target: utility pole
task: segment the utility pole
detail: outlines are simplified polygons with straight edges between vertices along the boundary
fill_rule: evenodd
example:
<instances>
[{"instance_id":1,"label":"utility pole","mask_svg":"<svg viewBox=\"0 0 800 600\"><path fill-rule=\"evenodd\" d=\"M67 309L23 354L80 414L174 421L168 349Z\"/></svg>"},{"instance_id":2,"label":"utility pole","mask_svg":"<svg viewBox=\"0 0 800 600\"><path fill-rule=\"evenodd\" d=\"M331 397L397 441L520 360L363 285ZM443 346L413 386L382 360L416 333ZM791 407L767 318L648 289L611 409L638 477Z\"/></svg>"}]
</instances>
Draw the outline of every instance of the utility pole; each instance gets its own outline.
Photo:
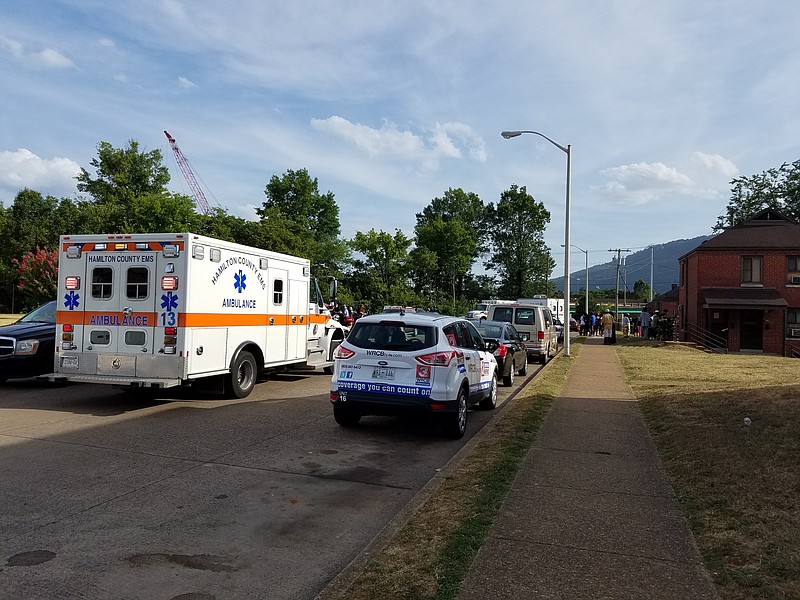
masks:
<instances>
[{"instance_id":1,"label":"utility pole","mask_svg":"<svg viewBox=\"0 0 800 600\"><path fill-rule=\"evenodd\" d=\"M619 319L619 280L621 263L622 259L621 254L623 252L631 252L631 249L624 249L618 248L616 249L609 249L609 252L616 252L618 256L614 260L616 267L616 283L615 306L615 314L614 316L615 322Z\"/></svg>"},{"instance_id":2,"label":"utility pole","mask_svg":"<svg viewBox=\"0 0 800 600\"><path fill-rule=\"evenodd\" d=\"M654 255L654 246L651 246L651 251L650 274L650 283L649 298L649 302L652 303L653 297L653 277Z\"/></svg>"}]
</instances>

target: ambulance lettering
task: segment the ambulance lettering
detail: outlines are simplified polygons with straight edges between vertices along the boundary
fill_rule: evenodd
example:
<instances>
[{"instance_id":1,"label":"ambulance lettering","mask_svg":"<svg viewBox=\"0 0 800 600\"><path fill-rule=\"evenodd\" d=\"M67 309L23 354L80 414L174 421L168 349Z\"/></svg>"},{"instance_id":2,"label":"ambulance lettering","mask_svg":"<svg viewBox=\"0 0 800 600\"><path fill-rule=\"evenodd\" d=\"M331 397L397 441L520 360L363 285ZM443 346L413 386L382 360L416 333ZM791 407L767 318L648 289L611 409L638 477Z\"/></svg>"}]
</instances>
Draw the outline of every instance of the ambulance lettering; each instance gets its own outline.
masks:
<instances>
[{"instance_id":1,"label":"ambulance lettering","mask_svg":"<svg viewBox=\"0 0 800 600\"><path fill-rule=\"evenodd\" d=\"M89 325L102 326L144 327L149 327L149 315L143 314L124 315L120 318L120 314L91 314L89 321Z\"/></svg>"}]
</instances>

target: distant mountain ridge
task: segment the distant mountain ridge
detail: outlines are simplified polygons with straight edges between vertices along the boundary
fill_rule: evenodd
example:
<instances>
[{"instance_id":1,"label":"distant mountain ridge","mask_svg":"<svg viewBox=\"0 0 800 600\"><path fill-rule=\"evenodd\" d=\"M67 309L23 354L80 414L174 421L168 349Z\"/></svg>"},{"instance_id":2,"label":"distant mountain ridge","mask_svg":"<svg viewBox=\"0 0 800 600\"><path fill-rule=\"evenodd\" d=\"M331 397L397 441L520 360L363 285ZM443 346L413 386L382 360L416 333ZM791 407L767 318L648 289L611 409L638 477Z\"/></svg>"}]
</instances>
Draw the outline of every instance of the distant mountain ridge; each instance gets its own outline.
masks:
<instances>
[{"instance_id":1,"label":"distant mountain ridge","mask_svg":"<svg viewBox=\"0 0 800 600\"><path fill-rule=\"evenodd\" d=\"M629 254L623 253L624 263L620 270L620 291L626 288L631 292L636 281L642 280L650 284L651 262L651 247L652 253L654 294L659 294L670 290L673 284L679 283L679 271L678 258L687 253L714 236L708 235L687 239L682 239L655 245ZM609 262L589 267L589 289L614 289L616 285L616 266L612 260L617 256L613 255ZM586 270L578 265L584 265L584 257L582 252L573 249L571 257L572 272L570 276L570 287L573 294L585 288ZM551 279L559 291L563 291L564 276Z\"/></svg>"}]
</instances>

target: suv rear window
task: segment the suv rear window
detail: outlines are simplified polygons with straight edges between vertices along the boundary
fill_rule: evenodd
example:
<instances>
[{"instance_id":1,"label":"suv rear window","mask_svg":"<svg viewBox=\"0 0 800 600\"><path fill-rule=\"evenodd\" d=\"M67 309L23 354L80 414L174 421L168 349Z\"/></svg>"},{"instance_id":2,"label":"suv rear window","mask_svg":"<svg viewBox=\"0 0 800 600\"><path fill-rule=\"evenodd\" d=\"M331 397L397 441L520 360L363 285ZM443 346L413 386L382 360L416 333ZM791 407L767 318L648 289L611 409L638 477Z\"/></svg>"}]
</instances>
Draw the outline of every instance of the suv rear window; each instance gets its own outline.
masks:
<instances>
[{"instance_id":1,"label":"suv rear window","mask_svg":"<svg viewBox=\"0 0 800 600\"><path fill-rule=\"evenodd\" d=\"M353 327L347 339L348 343L360 348L371 349L414 351L432 347L436 345L436 328L431 326L407 325L401 322L390 322L366 323L357 321Z\"/></svg>"}]
</instances>

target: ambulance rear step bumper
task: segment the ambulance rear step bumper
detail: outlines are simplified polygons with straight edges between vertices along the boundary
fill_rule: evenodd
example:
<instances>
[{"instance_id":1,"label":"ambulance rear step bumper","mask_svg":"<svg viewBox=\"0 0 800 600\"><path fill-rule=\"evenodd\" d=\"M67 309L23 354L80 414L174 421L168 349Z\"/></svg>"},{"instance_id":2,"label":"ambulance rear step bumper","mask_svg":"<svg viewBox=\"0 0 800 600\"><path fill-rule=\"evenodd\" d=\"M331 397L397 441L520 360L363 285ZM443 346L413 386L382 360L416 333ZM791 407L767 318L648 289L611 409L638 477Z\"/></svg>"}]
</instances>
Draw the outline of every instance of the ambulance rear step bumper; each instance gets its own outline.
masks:
<instances>
[{"instance_id":1,"label":"ambulance rear step bumper","mask_svg":"<svg viewBox=\"0 0 800 600\"><path fill-rule=\"evenodd\" d=\"M79 374L73 375L69 375L61 373L52 373L40 376L36 379L56 383L64 383L68 382L81 383L95 383L132 388L157 388L155 389L174 387L181 385L182 379L151 378L153 379L137 379L133 380L129 378L109 376Z\"/></svg>"}]
</instances>

